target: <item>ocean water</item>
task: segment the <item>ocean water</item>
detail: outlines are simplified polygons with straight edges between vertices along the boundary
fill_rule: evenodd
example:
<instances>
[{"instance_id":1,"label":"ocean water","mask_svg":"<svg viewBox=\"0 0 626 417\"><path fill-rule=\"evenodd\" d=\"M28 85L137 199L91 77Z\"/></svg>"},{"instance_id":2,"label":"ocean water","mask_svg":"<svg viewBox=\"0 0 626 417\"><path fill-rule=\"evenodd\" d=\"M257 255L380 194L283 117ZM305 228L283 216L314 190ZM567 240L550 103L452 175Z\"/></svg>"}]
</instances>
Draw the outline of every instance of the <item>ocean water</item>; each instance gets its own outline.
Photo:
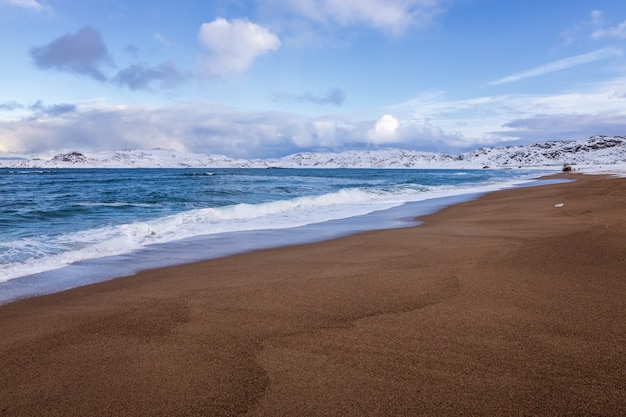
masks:
<instances>
[{"instance_id":1,"label":"ocean water","mask_svg":"<svg viewBox=\"0 0 626 417\"><path fill-rule=\"evenodd\" d=\"M505 170L277 169L0 169L0 302L40 293L56 291L87 283L133 273L140 269L187 262L266 247L314 241L363 230L407 226L414 216L479 193L521 184L538 176L537 172Z\"/></svg>"}]
</instances>

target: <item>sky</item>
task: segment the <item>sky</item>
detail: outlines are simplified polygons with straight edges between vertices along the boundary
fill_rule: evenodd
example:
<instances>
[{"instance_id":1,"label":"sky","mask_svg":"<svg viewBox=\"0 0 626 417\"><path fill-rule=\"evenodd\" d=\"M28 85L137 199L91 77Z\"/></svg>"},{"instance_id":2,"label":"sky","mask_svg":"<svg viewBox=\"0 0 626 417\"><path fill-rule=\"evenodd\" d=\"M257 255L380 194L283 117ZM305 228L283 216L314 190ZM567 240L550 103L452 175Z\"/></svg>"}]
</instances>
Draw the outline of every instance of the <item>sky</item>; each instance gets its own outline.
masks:
<instances>
[{"instance_id":1,"label":"sky","mask_svg":"<svg viewBox=\"0 0 626 417\"><path fill-rule=\"evenodd\" d=\"M167 0L0 0L0 157L50 157L61 152L161 148L246 158L278 157L298 152L397 148L453 154L486 146L500 146L586 138L593 135L626 135L626 2L609 0Z\"/></svg>"}]
</instances>

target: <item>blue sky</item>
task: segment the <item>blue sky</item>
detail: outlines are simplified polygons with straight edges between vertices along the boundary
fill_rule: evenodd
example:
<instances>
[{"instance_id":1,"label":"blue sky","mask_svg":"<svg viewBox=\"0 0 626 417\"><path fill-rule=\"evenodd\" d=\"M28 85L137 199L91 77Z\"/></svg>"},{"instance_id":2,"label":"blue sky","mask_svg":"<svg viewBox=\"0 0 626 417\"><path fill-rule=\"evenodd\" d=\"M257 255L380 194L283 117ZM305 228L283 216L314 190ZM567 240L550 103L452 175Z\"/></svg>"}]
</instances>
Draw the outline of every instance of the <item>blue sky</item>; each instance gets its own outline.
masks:
<instances>
[{"instance_id":1,"label":"blue sky","mask_svg":"<svg viewBox=\"0 0 626 417\"><path fill-rule=\"evenodd\" d=\"M158 147L247 158L280 156L301 151L396 148L455 153L479 147L582 138L593 135L625 135L626 127L626 2L611 0L219 0L0 0L0 156L48 156L71 150L87 151Z\"/></svg>"}]
</instances>

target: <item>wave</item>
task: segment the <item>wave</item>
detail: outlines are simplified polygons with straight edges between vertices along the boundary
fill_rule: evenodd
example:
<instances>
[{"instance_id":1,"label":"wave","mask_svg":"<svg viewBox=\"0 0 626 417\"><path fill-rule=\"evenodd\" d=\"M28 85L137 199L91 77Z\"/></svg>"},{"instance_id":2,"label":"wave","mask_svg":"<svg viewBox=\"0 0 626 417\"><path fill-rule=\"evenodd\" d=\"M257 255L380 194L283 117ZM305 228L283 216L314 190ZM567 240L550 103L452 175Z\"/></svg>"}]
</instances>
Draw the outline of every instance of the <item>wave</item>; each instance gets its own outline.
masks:
<instances>
[{"instance_id":1,"label":"wave","mask_svg":"<svg viewBox=\"0 0 626 417\"><path fill-rule=\"evenodd\" d=\"M325 194L251 204L241 203L218 207L198 208L149 220L109 226L68 233L54 237L31 238L0 243L0 252L3 260L0 266L0 282L56 269L82 261L131 253L150 245L171 242L193 237L234 232L292 228L311 224L363 215L376 211L389 209L412 201L486 191L510 186L514 183L500 183L465 188L456 186L406 186L377 189L349 188ZM105 204L127 204L122 202ZM521 182L519 177L514 182Z\"/></svg>"},{"instance_id":2,"label":"wave","mask_svg":"<svg viewBox=\"0 0 626 417\"><path fill-rule=\"evenodd\" d=\"M191 173L186 173L182 174L182 176L187 177L206 176L213 176L216 174L213 172L189 172Z\"/></svg>"},{"instance_id":3,"label":"wave","mask_svg":"<svg viewBox=\"0 0 626 417\"><path fill-rule=\"evenodd\" d=\"M0 267L3 281L63 267L77 262L104 257L125 254L153 244L170 242L198 236L243 231L290 228L363 214L401 204L384 198L384 194L356 189L347 189L329 194L254 204L243 203L215 208L204 208L191 210L150 220L86 230L65 234L54 238L19 240L6 242L0 245L5 261ZM23 259L14 259L19 253ZM106 203L116 206L123 203Z\"/></svg>"}]
</instances>

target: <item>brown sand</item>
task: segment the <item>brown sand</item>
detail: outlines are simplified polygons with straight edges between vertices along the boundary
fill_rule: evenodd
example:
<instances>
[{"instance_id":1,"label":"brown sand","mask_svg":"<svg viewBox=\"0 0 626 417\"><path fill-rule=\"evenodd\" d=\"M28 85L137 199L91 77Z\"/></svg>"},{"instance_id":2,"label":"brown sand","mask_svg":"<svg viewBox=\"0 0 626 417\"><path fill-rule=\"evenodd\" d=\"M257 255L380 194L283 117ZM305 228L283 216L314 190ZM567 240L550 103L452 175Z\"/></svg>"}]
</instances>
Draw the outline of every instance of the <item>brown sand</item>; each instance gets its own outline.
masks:
<instances>
[{"instance_id":1,"label":"brown sand","mask_svg":"<svg viewBox=\"0 0 626 417\"><path fill-rule=\"evenodd\" d=\"M435 416L626 416L626 179L573 175L575 182L497 192L426 217L422 226L396 230L370 232L327 242L256 252L179 267L165 268L47 296L20 301L0 307L0 416Z\"/></svg>"}]
</instances>

